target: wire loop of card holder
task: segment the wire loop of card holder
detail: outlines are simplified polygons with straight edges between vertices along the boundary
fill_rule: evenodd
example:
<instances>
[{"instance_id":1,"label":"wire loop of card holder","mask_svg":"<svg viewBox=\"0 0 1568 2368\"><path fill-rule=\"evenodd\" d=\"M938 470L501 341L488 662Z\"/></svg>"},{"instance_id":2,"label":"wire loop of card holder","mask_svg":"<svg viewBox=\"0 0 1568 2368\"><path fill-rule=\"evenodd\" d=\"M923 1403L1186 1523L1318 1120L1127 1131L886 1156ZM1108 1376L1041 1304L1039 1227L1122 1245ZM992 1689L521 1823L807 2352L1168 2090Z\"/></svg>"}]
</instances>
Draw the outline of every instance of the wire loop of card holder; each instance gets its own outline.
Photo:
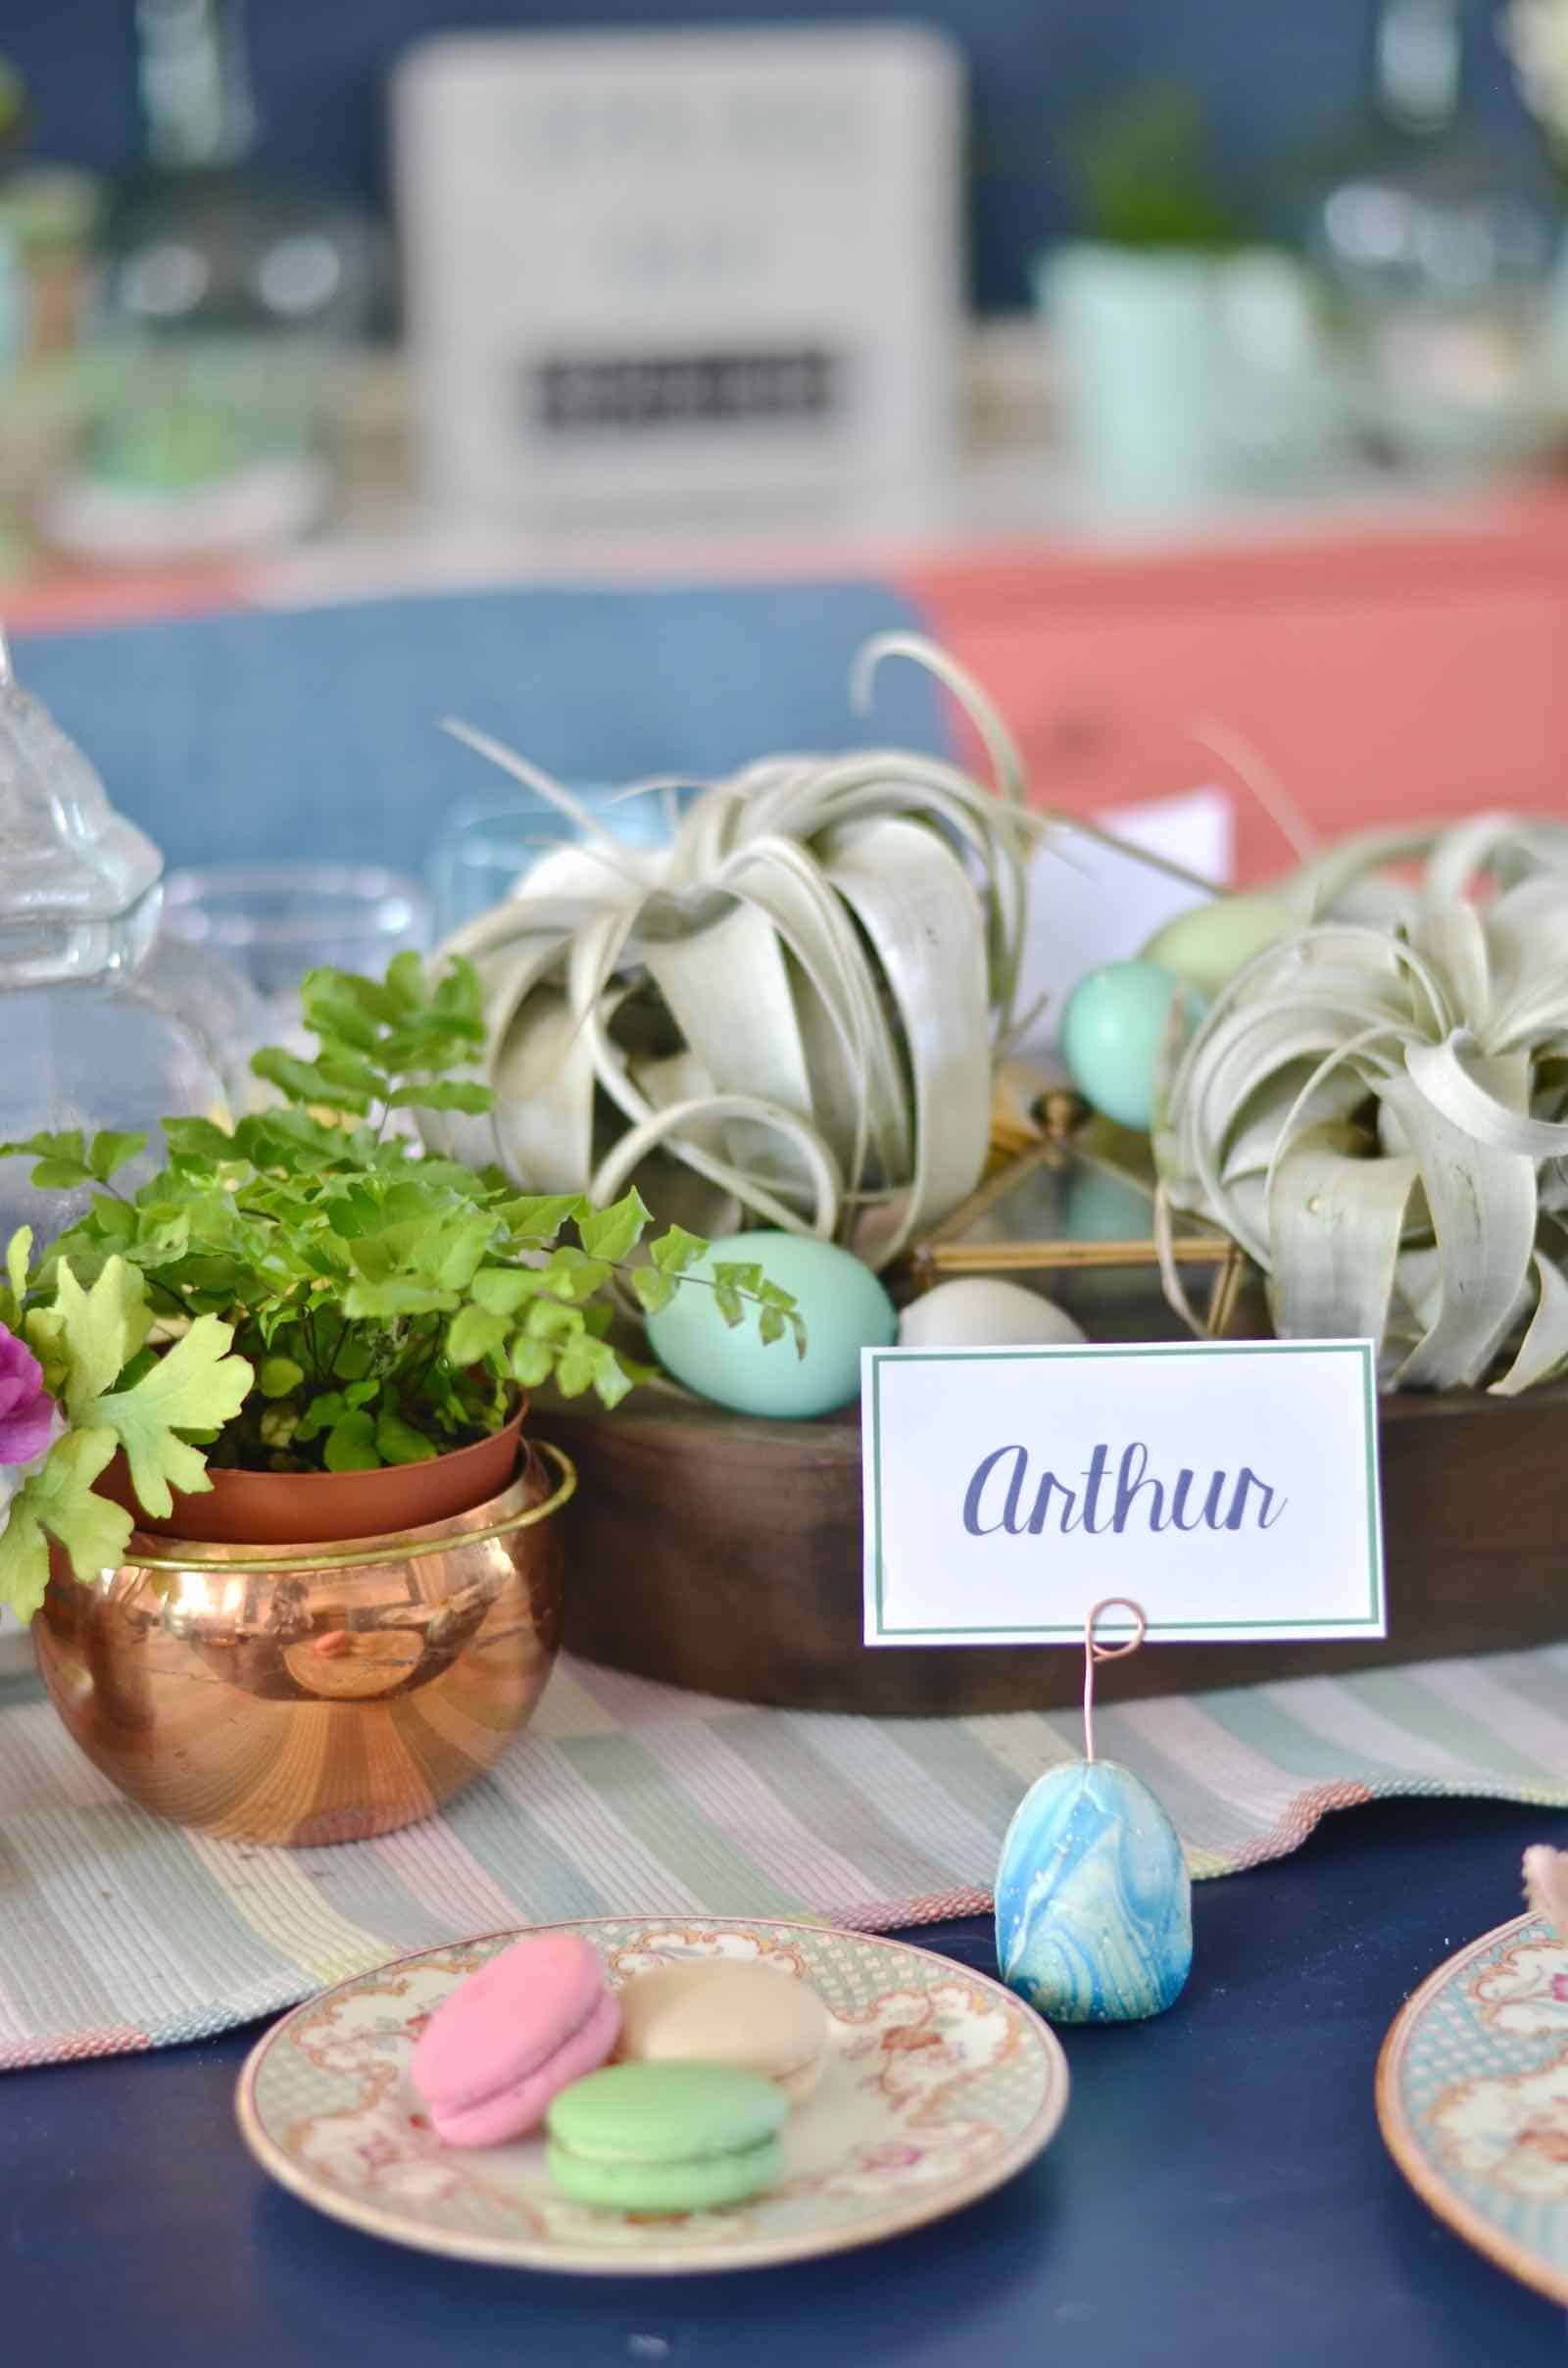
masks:
<instances>
[{"instance_id":1,"label":"wire loop of card holder","mask_svg":"<svg viewBox=\"0 0 1568 2368\"><path fill-rule=\"evenodd\" d=\"M1147 1632L1147 1619L1142 1607L1130 1599L1114 1597L1101 1600L1088 1612L1085 1623L1085 1677L1083 1702L1084 1759L1091 1764L1096 1758L1093 1728L1095 1672L1098 1662L1129 1656L1143 1645ZM1136 1624L1134 1635L1115 1645L1097 1643L1095 1629L1103 1614L1117 1608L1130 1612Z\"/></svg>"}]
</instances>

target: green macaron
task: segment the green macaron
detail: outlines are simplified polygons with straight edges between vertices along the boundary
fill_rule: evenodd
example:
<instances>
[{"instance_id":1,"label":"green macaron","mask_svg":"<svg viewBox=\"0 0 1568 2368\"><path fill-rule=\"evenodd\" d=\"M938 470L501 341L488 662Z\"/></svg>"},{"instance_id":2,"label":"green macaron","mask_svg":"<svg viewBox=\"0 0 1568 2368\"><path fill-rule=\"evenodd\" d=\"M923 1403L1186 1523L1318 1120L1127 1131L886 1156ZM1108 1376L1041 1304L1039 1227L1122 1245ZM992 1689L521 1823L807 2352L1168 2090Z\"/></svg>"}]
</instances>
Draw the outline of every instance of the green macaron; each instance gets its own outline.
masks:
<instances>
[{"instance_id":1,"label":"green macaron","mask_svg":"<svg viewBox=\"0 0 1568 2368\"><path fill-rule=\"evenodd\" d=\"M549 2172L556 2187L574 2200L607 2208L645 2212L687 2212L737 2202L777 2183L784 2165L779 2136L789 2102L773 2082L749 2070L686 2060L620 2063L596 2072L558 2095L547 2113Z\"/></svg>"}]
</instances>

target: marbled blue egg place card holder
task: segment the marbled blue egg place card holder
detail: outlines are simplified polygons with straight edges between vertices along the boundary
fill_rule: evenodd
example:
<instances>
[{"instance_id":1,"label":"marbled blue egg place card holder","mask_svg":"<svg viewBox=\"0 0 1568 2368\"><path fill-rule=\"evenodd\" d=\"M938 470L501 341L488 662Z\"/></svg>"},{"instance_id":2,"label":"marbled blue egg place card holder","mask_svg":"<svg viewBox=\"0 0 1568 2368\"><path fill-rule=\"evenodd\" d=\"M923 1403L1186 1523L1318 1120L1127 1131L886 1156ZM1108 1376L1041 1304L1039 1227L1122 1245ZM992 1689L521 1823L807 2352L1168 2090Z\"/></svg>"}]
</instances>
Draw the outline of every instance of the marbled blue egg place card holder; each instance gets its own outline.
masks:
<instances>
[{"instance_id":1,"label":"marbled blue egg place card holder","mask_svg":"<svg viewBox=\"0 0 1568 2368\"><path fill-rule=\"evenodd\" d=\"M969 1350L868 1349L862 1357L865 1642L869 1645L1081 1643L1087 1608L1107 1596L1130 1597L1145 1608L1151 1640L1229 1642L1381 1636L1386 1633L1374 1347L1369 1341L1195 1343Z\"/></svg>"}]
</instances>

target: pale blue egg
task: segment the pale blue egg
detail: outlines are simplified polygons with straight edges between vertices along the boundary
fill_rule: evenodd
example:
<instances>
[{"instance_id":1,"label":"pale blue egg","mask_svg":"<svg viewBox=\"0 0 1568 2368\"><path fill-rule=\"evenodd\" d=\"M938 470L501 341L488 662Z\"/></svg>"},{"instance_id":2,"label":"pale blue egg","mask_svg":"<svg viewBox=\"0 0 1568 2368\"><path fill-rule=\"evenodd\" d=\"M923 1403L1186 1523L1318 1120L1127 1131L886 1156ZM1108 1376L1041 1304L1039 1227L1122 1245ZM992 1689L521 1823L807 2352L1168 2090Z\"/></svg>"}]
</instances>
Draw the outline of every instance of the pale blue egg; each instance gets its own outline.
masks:
<instances>
[{"instance_id":1,"label":"pale blue egg","mask_svg":"<svg viewBox=\"0 0 1568 2368\"><path fill-rule=\"evenodd\" d=\"M1153 1121L1157 1070L1168 1028L1174 1025L1172 1006L1182 999L1181 1021L1196 1021L1203 1010L1201 998L1162 965L1143 960L1113 962L1085 974L1074 989L1061 1015L1061 1054L1074 1084L1095 1109L1125 1127L1146 1131Z\"/></svg>"},{"instance_id":2,"label":"pale blue egg","mask_svg":"<svg viewBox=\"0 0 1568 2368\"><path fill-rule=\"evenodd\" d=\"M861 1348L891 1346L897 1331L897 1314L886 1291L871 1270L845 1249L818 1239L761 1230L726 1237L690 1270L693 1277L710 1276L713 1263L759 1263L768 1279L793 1294L807 1330L807 1355L800 1358L791 1336L767 1345L760 1340L757 1309L749 1305L740 1325L727 1327L702 1281L683 1281L669 1306L647 1320L648 1341L661 1363L691 1391L741 1412L789 1419L810 1418L847 1405L859 1393Z\"/></svg>"},{"instance_id":3,"label":"pale blue egg","mask_svg":"<svg viewBox=\"0 0 1568 2368\"><path fill-rule=\"evenodd\" d=\"M1179 1838L1163 1807L1137 1776L1115 1762L1079 1760L1054 1767L1035 1782L1014 1813L1003 1845L995 1892L998 1958L1004 1982L1047 2017L1069 2024L1146 2019L1171 2005L1184 1988L1192 1958L1191 1883Z\"/></svg>"}]
</instances>

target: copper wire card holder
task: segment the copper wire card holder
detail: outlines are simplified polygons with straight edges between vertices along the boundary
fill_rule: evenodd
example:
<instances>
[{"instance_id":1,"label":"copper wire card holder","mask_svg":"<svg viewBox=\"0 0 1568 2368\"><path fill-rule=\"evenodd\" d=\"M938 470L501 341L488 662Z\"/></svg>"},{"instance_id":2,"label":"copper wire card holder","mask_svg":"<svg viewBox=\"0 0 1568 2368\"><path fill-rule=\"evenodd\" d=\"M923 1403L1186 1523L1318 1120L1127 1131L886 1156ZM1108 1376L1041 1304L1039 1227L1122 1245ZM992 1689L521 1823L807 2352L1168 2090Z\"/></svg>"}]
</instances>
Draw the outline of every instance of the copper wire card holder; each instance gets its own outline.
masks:
<instances>
[{"instance_id":1,"label":"copper wire card holder","mask_svg":"<svg viewBox=\"0 0 1568 2368\"><path fill-rule=\"evenodd\" d=\"M1083 1703L1084 1760L1089 1763L1095 1762L1094 1718L1095 1670L1098 1663L1129 1656L1140 1649L1147 1636L1147 1619L1142 1607L1130 1599L1112 1597L1097 1603L1087 1614L1085 1624L1085 1666ZM1117 1644L1102 1644L1096 1641L1095 1628L1102 1615L1117 1607L1130 1612L1136 1622L1134 1635Z\"/></svg>"}]
</instances>

